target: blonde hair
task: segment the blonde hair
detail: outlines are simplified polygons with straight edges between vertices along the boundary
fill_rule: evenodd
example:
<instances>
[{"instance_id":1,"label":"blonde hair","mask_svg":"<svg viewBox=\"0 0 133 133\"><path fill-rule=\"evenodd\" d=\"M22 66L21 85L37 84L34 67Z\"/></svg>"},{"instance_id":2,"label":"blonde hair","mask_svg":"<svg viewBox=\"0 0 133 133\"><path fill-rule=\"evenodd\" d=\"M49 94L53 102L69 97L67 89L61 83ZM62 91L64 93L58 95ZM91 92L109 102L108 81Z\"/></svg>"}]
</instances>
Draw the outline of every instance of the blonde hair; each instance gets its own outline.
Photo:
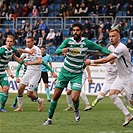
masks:
<instances>
[{"instance_id":1,"label":"blonde hair","mask_svg":"<svg viewBox=\"0 0 133 133\"><path fill-rule=\"evenodd\" d=\"M13 40L14 43L15 41L15 37L12 35L8 35L7 38L12 38Z\"/></svg>"},{"instance_id":2,"label":"blonde hair","mask_svg":"<svg viewBox=\"0 0 133 133\"><path fill-rule=\"evenodd\" d=\"M108 32L110 33L115 31L120 34L120 30L117 28L113 28Z\"/></svg>"}]
</instances>

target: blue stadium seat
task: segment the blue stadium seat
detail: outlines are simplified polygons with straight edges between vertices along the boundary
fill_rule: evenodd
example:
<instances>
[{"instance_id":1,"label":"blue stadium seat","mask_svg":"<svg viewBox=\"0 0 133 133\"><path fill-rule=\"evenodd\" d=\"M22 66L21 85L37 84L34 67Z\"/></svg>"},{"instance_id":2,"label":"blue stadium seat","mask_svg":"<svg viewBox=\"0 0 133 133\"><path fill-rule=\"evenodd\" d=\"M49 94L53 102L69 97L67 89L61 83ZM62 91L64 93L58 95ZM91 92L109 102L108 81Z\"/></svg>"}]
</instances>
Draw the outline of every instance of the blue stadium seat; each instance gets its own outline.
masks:
<instances>
[{"instance_id":1,"label":"blue stadium seat","mask_svg":"<svg viewBox=\"0 0 133 133\"><path fill-rule=\"evenodd\" d=\"M62 32L64 37L68 37L69 35L69 30L63 30Z\"/></svg>"},{"instance_id":2,"label":"blue stadium seat","mask_svg":"<svg viewBox=\"0 0 133 133\"><path fill-rule=\"evenodd\" d=\"M64 60L64 56L62 55L56 57L56 62L63 62Z\"/></svg>"},{"instance_id":3,"label":"blue stadium seat","mask_svg":"<svg viewBox=\"0 0 133 133\"><path fill-rule=\"evenodd\" d=\"M122 11L118 11L116 14L116 16L123 16L123 12Z\"/></svg>"},{"instance_id":4,"label":"blue stadium seat","mask_svg":"<svg viewBox=\"0 0 133 133\"><path fill-rule=\"evenodd\" d=\"M122 43L126 45L128 39L125 37L124 37L120 39Z\"/></svg>"},{"instance_id":5,"label":"blue stadium seat","mask_svg":"<svg viewBox=\"0 0 133 133\"><path fill-rule=\"evenodd\" d=\"M97 38L92 38L91 41L96 42L97 40Z\"/></svg>"},{"instance_id":6,"label":"blue stadium seat","mask_svg":"<svg viewBox=\"0 0 133 133\"><path fill-rule=\"evenodd\" d=\"M52 62L56 62L56 55L52 55L51 58L52 58Z\"/></svg>"},{"instance_id":7,"label":"blue stadium seat","mask_svg":"<svg viewBox=\"0 0 133 133\"><path fill-rule=\"evenodd\" d=\"M49 54L54 54L56 49L56 46L49 46Z\"/></svg>"}]
</instances>

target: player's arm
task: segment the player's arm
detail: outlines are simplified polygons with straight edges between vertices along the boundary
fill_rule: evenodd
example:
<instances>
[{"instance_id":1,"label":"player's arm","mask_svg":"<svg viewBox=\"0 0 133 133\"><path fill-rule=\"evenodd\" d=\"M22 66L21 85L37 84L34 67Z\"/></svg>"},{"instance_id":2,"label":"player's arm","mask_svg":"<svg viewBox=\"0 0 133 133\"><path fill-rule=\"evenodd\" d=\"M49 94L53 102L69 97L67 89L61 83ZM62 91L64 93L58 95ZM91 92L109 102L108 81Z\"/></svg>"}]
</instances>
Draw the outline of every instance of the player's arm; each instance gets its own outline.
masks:
<instances>
[{"instance_id":1,"label":"player's arm","mask_svg":"<svg viewBox=\"0 0 133 133\"><path fill-rule=\"evenodd\" d=\"M91 41L87 39L85 39L86 44L87 44L89 49L92 50L97 50L101 52L102 54L109 55L111 53L108 49L97 44L92 41Z\"/></svg>"},{"instance_id":2,"label":"player's arm","mask_svg":"<svg viewBox=\"0 0 133 133\"><path fill-rule=\"evenodd\" d=\"M23 60L22 62L18 64L16 72L16 78L20 77L19 76L19 72L22 66L22 64L26 61Z\"/></svg>"},{"instance_id":3,"label":"player's arm","mask_svg":"<svg viewBox=\"0 0 133 133\"><path fill-rule=\"evenodd\" d=\"M5 53L5 49L4 48L0 48L0 55L3 55Z\"/></svg>"},{"instance_id":4,"label":"player's arm","mask_svg":"<svg viewBox=\"0 0 133 133\"><path fill-rule=\"evenodd\" d=\"M28 61L23 64L27 65L38 65L42 64L42 57L37 57L37 60L35 61Z\"/></svg>"},{"instance_id":5,"label":"player's arm","mask_svg":"<svg viewBox=\"0 0 133 133\"><path fill-rule=\"evenodd\" d=\"M91 75L90 69L89 66L86 66L86 70L88 75L88 82L91 83L93 82Z\"/></svg>"},{"instance_id":6,"label":"player's arm","mask_svg":"<svg viewBox=\"0 0 133 133\"><path fill-rule=\"evenodd\" d=\"M69 39L66 39L66 41L65 39L57 49L55 52L55 54L66 53L68 50L67 46L68 44Z\"/></svg>"},{"instance_id":7,"label":"player's arm","mask_svg":"<svg viewBox=\"0 0 133 133\"><path fill-rule=\"evenodd\" d=\"M8 65L7 66L5 69L8 75L12 78L14 78L14 77Z\"/></svg>"},{"instance_id":8,"label":"player's arm","mask_svg":"<svg viewBox=\"0 0 133 133\"><path fill-rule=\"evenodd\" d=\"M86 59L85 62L86 65L95 64L101 64L106 63L117 58L117 57L112 54L109 55L105 58L98 59L96 60L92 60Z\"/></svg>"},{"instance_id":9,"label":"player's arm","mask_svg":"<svg viewBox=\"0 0 133 133\"><path fill-rule=\"evenodd\" d=\"M17 57L14 53L13 56L14 60L15 60L19 63L21 63L24 59L25 58L21 58Z\"/></svg>"}]
</instances>

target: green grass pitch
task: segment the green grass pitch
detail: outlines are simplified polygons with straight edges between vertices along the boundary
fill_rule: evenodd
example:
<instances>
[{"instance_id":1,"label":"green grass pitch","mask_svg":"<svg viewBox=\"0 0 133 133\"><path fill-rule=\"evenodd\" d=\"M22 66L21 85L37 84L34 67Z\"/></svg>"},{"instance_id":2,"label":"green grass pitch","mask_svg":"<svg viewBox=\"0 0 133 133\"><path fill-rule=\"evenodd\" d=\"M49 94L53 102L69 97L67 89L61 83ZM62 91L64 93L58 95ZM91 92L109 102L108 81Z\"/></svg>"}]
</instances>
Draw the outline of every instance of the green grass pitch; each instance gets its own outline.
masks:
<instances>
[{"instance_id":1,"label":"green grass pitch","mask_svg":"<svg viewBox=\"0 0 133 133\"><path fill-rule=\"evenodd\" d=\"M74 112L72 111L63 111L67 106L66 100L66 96L62 95L58 103L53 119L53 124L48 126L44 126L42 125L44 120L46 119L48 114L47 109L48 111L49 104L46 100L46 95L44 94L39 94L39 96L44 98L45 100L44 108L41 112L37 112L37 108L38 104L34 102L31 102L29 98L24 94L23 103L23 112L16 112L12 111L15 109L10 108L11 105L16 95L17 94L9 94L9 97L5 107L8 111L9 112L5 113L0 112L0 133L133 133L133 120L128 126L124 127L122 125L124 122L124 116L122 112L116 107L108 97L106 97L96 105L96 107L91 110L86 112L82 110L86 107L85 106L84 102L80 99L80 107L81 117L80 121L76 124L74 117ZM95 98L95 96L88 96L89 101L92 102Z\"/></svg>"}]
</instances>

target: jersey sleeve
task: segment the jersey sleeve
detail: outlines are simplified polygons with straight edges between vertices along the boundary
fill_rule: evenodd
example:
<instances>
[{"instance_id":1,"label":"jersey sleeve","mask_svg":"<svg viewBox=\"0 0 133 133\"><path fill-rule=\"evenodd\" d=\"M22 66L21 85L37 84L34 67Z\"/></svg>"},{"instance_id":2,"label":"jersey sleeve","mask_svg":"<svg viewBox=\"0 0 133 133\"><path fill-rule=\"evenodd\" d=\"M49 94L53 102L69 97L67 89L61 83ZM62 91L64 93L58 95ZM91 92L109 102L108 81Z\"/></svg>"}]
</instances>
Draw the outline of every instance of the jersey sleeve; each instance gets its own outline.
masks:
<instances>
[{"instance_id":1,"label":"jersey sleeve","mask_svg":"<svg viewBox=\"0 0 133 133\"><path fill-rule=\"evenodd\" d=\"M3 55L5 52L5 48L1 47L0 50L0 55Z\"/></svg>"},{"instance_id":2,"label":"jersey sleeve","mask_svg":"<svg viewBox=\"0 0 133 133\"><path fill-rule=\"evenodd\" d=\"M119 48L116 48L112 54L116 57L119 58L123 55L123 51L125 51L123 49L118 47Z\"/></svg>"},{"instance_id":3,"label":"jersey sleeve","mask_svg":"<svg viewBox=\"0 0 133 133\"><path fill-rule=\"evenodd\" d=\"M44 65L50 72L54 72L43 60L42 65Z\"/></svg>"},{"instance_id":4,"label":"jersey sleeve","mask_svg":"<svg viewBox=\"0 0 133 133\"><path fill-rule=\"evenodd\" d=\"M16 49L13 45L12 48L13 52L16 52L17 51L17 47Z\"/></svg>"},{"instance_id":5,"label":"jersey sleeve","mask_svg":"<svg viewBox=\"0 0 133 133\"><path fill-rule=\"evenodd\" d=\"M55 52L55 54L60 54L61 53L63 48L66 48L68 44L69 38L65 39L67 40L64 40Z\"/></svg>"},{"instance_id":6,"label":"jersey sleeve","mask_svg":"<svg viewBox=\"0 0 133 133\"><path fill-rule=\"evenodd\" d=\"M110 51L106 48L99 45L95 43L94 42L87 39L85 39L85 41L87 45L90 50L97 50L104 54L109 55L110 53Z\"/></svg>"}]
</instances>

